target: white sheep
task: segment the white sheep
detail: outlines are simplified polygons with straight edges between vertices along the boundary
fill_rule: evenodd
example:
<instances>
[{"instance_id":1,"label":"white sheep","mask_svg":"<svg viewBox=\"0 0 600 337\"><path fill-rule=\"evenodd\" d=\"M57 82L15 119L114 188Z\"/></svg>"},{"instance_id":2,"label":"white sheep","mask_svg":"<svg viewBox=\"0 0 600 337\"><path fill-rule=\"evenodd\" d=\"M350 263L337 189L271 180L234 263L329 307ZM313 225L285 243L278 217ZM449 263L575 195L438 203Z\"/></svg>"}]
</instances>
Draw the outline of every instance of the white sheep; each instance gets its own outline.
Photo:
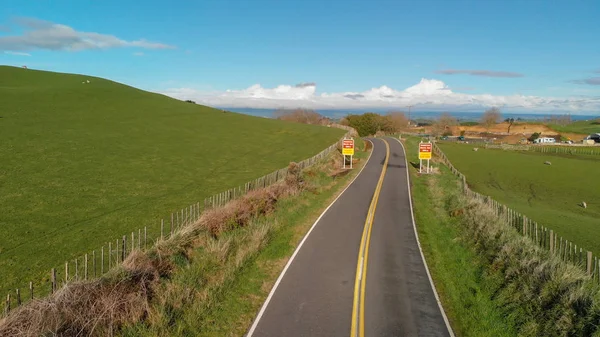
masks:
<instances>
[{"instance_id":1,"label":"white sheep","mask_svg":"<svg viewBox=\"0 0 600 337\"><path fill-rule=\"evenodd\" d=\"M582 200L581 205L585 210L587 207L587 203L584 201L583 202Z\"/></svg>"}]
</instances>

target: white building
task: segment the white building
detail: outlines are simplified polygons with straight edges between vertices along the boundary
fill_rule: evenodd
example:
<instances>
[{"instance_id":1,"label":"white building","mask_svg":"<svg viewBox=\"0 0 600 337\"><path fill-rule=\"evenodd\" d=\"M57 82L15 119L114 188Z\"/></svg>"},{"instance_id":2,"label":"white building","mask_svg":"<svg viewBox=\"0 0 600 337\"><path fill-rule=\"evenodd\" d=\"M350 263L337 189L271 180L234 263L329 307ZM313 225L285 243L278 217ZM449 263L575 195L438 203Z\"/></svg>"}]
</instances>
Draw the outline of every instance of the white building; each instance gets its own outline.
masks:
<instances>
[{"instance_id":1,"label":"white building","mask_svg":"<svg viewBox=\"0 0 600 337\"><path fill-rule=\"evenodd\" d=\"M557 141L553 138L549 137L541 137L534 140L534 143L554 143Z\"/></svg>"}]
</instances>

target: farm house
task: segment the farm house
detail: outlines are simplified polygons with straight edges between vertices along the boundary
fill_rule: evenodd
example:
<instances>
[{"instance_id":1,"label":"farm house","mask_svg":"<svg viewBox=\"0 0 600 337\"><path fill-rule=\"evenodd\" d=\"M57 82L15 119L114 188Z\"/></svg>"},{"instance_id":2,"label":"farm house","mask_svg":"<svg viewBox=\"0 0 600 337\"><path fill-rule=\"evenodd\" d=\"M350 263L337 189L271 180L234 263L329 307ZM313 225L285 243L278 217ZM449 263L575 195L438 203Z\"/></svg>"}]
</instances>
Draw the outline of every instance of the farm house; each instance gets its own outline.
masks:
<instances>
[{"instance_id":1,"label":"farm house","mask_svg":"<svg viewBox=\"0 0 600 337\"><path fill-rule=\"evenodd\" d=\"M553 138L549 137L541 137L534 140L534 143L554 143L557 141Z\"/></svg>"}]
</instances>

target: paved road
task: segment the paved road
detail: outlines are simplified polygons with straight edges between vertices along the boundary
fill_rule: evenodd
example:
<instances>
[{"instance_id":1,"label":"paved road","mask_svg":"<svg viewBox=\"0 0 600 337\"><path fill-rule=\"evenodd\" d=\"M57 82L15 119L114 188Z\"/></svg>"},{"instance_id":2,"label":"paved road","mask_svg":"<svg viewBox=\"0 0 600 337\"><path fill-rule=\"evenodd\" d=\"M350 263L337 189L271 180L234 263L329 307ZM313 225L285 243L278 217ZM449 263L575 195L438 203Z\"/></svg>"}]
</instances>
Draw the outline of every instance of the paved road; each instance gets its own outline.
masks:
<instances>
[{"instance_id":1,"label":"paved road","mask_svg":"<svg viewBox=\"0 0 600 337\"><path fill-rule=\"evenodd\" d=\"M374 146L372 154L364 169L349 187L323 215L291 261L272 294L261 310L248 335L253 337L340 336L368 336L450 336L428 278L415 237L410 208L404 152L399 142L390 138L385 139L372 139ZM364 287L361 293L359 285L364 277ZM375 214L369 222L370 210ZM360 323L361 312L365 324ZM366 263L360 264L362 255Z\"/></svg>"}]
</instances>

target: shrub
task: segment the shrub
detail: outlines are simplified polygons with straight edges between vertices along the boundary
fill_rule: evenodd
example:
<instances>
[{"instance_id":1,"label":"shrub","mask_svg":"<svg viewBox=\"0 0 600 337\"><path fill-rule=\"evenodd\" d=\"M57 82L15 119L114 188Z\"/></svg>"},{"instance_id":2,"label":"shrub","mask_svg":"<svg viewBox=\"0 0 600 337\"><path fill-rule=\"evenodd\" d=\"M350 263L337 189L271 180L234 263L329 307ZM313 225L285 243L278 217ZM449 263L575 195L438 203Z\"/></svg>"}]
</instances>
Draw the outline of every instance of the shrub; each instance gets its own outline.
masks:
<instances>
[{"instance_id":1,"label":"shrub","mask_svg":"<svg viewBox=\"0 0 600 337\"><path fill-rule=\"evenodd\" d=\"M528 139L530 141L534 141L534 140L539 138L541 135L541 133L537 132L533 133Z\"/></svg>"}]
</instances>

